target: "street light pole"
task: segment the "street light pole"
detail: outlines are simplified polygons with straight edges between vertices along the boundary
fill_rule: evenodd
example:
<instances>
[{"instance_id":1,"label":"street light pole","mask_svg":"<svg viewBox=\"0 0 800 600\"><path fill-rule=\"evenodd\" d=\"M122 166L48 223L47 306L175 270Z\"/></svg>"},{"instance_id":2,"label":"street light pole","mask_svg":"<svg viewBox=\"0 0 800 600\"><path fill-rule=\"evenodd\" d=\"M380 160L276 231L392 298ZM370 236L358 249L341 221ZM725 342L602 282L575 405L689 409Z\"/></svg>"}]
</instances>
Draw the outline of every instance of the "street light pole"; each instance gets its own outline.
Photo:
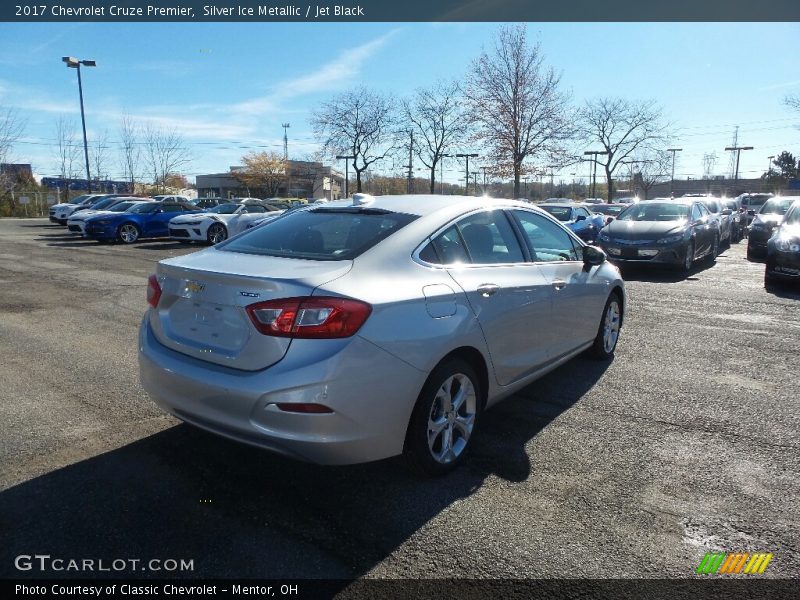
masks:
<instances>
[{"instance_id":1,"label":"street light pole","mask_svg":"<svg viewBox=\"0 0 800 600\"><path fill-rule=\"evenodd\" d=\"M348 198L349 174L349 165L348 160L355 160L356 157L352 155L337 155L335 158L345 160L345 177L344 194L344 198Z\"/></svg>"},{"instance_id":2,"label":"street light pole","mask_svg":"<svg viewBox=\"0 0 800 600\"><path fill-rule=\"evenodd\" d=\"M87 191L91 193L91 183L89 163L88 148L83 97L82 90L82 84L80 66L83 65L89 67L96 67L96 61L92 60L82 60L72 57L62 57L62 60L68 68L75 68L77 71L77 75L79 87L79 94L81 114L83 137L87 184Z\"/></svg>"},{"instance_id":3,"label":"street light pole","mask_svg":"<svg viewBox=\"0 0 800 600\"><path fill-rule=\"evenodd\" d=\"M466 158L465 181L465 195L468 195L468 187L470 174L469 169L469 157L477 157L480 155L476 153L457 153L455 156L458 158Z\"/></svg>"},{"instance_id":4,"label":"street light pole","mask_svg":"<svg viewBox=\"0 0 800 600\"><path fill-rule=\"evenodd\" d=\"M670 192L670 196L672 197L674 193L674 180L675 164L675 160L676 152L684 150L681 148L669 148L665 151L672 153L672 167L671 171Z\"/></svg>"},{"instance_id":5,"label":"street light pole","mask_svg":"<svg viewBox=\"0 0 800 600\"><path fill-rule=\"evenodd\" d=\"M771 170L771 168L772 162L775 157L774 155L770 155L772 156L768 156L768 168L766 173L768 177Z\"/></svg>"}]
</instances>

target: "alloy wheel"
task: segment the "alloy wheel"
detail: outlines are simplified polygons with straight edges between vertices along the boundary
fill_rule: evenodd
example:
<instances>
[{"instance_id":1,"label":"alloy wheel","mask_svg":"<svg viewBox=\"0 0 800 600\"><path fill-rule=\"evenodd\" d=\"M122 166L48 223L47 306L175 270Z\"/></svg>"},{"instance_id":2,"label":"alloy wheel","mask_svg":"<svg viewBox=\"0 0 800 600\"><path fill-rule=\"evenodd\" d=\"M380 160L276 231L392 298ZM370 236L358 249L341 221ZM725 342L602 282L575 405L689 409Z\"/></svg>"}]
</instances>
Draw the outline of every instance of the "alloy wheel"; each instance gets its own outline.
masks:
<instances>
[{"instance_id":1,"label":"alloy wheel","mask_svg":"<svg viewBox=\"0 0 800 600\"><path fill-rule=\"evenodd\" d=\"M469 377L462 373L456 373L445 380L439 388L433 401L428 419L428 446L432 457L437 463L446 464L453 462L462 454L472 434L476 418L477 400L474 387Z\"/></svg>"},{"instance_id":2,"label":"alloy wheel","mask_svg":"<svg viewBox=\"0 0 800 600\"><path fill-rule=\"evenodd\" d=\"M620 308L619 303L615 298L609 302L604 321L603 336L603 341L604 349L607 353L611 353L615 348L619 334L620 328Z\"/></svg>"},{"instance_id":3,"label":"alloy wheel","mask_svg":"<svg viewBox=\"0 0 800 600\"><path fill-rule=\"evenodd\" d=\"M218 224L214 224L209 228L208 233L208 240L213 246L223 241L227 238L227 234L224 226Z\"/></svg>"},{"instance_id":4,"label":"alloy wheel","mask_svg":"<svg viewBox=\"0 0 800 600\"><path fill-rule=\"evenodd\" d=\"M125 224L120 227L119 234L120 239L125 243L129 244L134 242L138 239L139 235L138 229L135 225L131 224Z\"/></svg>"}]
</instances>

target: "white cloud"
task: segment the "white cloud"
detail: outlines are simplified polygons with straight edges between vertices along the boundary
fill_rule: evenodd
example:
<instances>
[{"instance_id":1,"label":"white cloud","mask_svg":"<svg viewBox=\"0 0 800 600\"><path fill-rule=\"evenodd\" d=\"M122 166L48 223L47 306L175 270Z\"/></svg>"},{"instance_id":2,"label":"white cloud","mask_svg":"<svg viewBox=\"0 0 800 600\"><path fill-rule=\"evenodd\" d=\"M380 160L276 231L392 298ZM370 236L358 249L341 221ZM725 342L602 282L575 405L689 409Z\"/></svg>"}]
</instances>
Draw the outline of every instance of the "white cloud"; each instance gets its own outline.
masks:
<instances>
[{"instance_id":1,"label":"white cloud","mask_svg":"<svg viewBox=\"0 0 800 600\"><path fill-rule=\"evenodd\" d=\"M325 64L318 69L308 74L282 82L274 86L274 91L266 96L245 101L233 106L233 110L247 115L257 115L269 112L276 109L281 102L285 102L299 96L337 89L348 84L358 76L364 63L385 45L387 41L397 33L395 29L371 41L356 47L344 51L334 60Z\"/></svg>"}]
</instances>

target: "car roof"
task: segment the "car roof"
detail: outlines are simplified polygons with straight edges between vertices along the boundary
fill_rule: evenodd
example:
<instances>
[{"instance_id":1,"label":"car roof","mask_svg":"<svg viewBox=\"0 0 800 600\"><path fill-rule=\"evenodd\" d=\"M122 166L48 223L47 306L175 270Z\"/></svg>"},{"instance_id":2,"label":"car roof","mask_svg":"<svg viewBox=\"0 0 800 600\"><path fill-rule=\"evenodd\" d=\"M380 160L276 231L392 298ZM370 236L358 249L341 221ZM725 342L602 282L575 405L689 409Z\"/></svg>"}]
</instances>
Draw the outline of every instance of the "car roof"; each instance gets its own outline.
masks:
<instances>
[{"instance_id":1,"label":"car roof","mask_svg":"<svg viewBox=\"0 0 800 600\"><path fill-rule=\"evenodd\" d=\"M586 205L582 203L581 204L562 202L547 202L536 205L543 208L544 206L551 207L555 207L572 208L577 206L581 206L586 207Z\"/></svg>"},{"instance_id":2,"label":"car roof","mask_svg":"<svg viewBox=\"0 0 800 600\"><path fill-rule=\"evenodd\" d=\"M696 202L700 201L700 199L695 197L680 197L678 198L658 198L640 201L639 205L640 204L661 203L670 203L688 205L694 204Z\"/></svg>"},{"instance_id":3,"label":"car roof","mask_svg":"<svg viewBox=\"0 0 800 600\"><path fill-rule=\"evenodd\" d=\"M374 208L424 217L441 211L448 212L456 212L460 209L469 208L467 209L511 207L532 209L534 205L519 201L500 199L482 196L459 196L423 194L413 194L386 196L372 196L360 194L370 200L368 204L359 205L365 208ZM356 206L352 198L315 205L309 205L320 211L333 210L339 208Z\"/></svg>"}]
</instances>

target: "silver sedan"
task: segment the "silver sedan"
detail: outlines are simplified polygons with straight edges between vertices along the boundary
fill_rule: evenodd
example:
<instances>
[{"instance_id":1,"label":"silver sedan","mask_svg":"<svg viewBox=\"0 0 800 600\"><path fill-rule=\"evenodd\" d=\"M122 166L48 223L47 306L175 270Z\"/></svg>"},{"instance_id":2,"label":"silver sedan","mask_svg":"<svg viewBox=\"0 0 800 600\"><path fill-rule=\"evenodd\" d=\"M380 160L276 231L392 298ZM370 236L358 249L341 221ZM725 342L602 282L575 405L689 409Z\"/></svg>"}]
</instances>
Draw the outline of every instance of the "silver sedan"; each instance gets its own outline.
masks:
<instances>
[{"instance_id":1,"label":"silver sedan","mask_svg":"<svg viewBox=\"0 0 800 600\"><path fill-rule=\"evenodd\" d=\"M482 411L585 350L604 360L613 356L623 319L626 297L619 271L605 260L602 250L588 246L548 214L526 203L470 197L412 196L373 197L356 193L353 199L338 201L287 214L204 251L160 261L148 284L149 309L141 322L139 356L142 384L156 403L179 419L214 433L300 459L325 464L359 463L403 454L414 467L426 474L443 474L461 462L480 423Z\"/></svg>"}]
</instances>

